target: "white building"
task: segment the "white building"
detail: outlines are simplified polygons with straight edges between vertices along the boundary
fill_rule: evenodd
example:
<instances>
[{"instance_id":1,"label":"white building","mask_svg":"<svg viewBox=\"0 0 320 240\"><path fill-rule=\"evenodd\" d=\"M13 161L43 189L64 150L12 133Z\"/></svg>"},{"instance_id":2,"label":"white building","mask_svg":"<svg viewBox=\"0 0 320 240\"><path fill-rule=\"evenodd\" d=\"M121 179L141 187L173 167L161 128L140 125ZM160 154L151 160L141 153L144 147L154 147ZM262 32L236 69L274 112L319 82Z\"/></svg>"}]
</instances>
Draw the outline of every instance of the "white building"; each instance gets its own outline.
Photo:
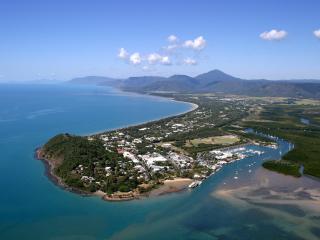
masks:
<instances>
[{"instance_id":1,"label":"white building","mask_svg":"<svg viewBox=\"0 0 320 240\"><path fill-rule=\"evenodd\" d=\"M153 171L158 171L164 168L164 166L157 166L156 163L159 162L165 162L168 160L160 154L155 152L151 154L141 155L141 159L145 162L148 167L152 168Z\"/></svg>"},{"instance_id":2,"label":"white building","mask_svg":"<svg viewBox=\"0 0 320 240\"><path fill-rule=\"evenodd\" d=\"M138 138L137 138L133 140L133 143L139 144L142 143L142 140Z\"/></svg>"},{"instance_id":3,"label":"white building","mask_svg":"<svg viewBox=\"0 0 320 240\"><path fill-rule=\"evenodd\" d=\"M133 163L139 163L139 161L134 154L131 153L127 151L124 151L123 153L123 157L127 158L133 161Z\"/></svg>"}]
</instances>

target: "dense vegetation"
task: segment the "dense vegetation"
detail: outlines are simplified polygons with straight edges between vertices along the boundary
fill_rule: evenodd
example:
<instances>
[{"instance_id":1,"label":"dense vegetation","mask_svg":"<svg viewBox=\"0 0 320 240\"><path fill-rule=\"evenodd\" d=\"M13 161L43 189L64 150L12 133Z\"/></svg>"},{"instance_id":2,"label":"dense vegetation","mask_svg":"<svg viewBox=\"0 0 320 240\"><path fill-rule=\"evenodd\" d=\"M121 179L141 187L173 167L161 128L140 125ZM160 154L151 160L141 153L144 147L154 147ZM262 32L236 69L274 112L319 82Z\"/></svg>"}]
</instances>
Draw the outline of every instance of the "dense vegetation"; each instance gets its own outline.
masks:
<instances>
[{"instance_id":1,"label":"dense vegetation","mask_svg":"<svg viewBox=\"0 0 320 240\"><path fill-rule=\"evenodd\" d=\"M67 134L59 134L46 143L43 148L45 158L51 161L55 161L55 174L61 178L67 185L75 188L93 192L100 189L106 192L111 193L119 190L124 192L129 191L137 187L138 183L134 174L132 178L125 174L119 173L119 165L124 159L115 151L110 152L106 151L101 141L97 140L89 141L86 137L74 136ZM91 176L95 176L95 180L86 182L82 181L78 171L81 171L81 175ZM110 172L111 172L110 176L105 176L105 166L111 167ZM79 169L82 164L83 170ZM99 172L104 174L98 174Z\"/></svg>"},{"instance_id":2,"label":"dense vegetation","mask_svg":"<svg viewBox=\"0 0 320 240\"><path fill-rule=\"evenodd\" d=\"M166 156L171 149L161 147L163 143L168 142L172 144L177 152L196 158L198 153L208 151L223 146L218 144L209 144L203 143L195 145L185 146L186 140L216 136L225 135L226 131L222 128L230 125L247 115L247 111L251 103L250 99L245 100L234 98L226 100L222 97L209 94L202 95L176 94L170 94L164 97L171 97L177 100L195 103L200 107L196 110L181 115L118 130L95 135L88 138L66 134L60 134L53 138L43 147L44 157L54 164L54 173L68 186L87 191L101 190L108 193L113 193L117 191L125 192L135 189L141 184L157 185L159 180L169 178L173 176L192 177L196 172L205 175L210 174L210 169L204 168L197 164L193 163L181 169L170 161L158 162L153 163L161 169L155 171L144 161L140 161L143 154L159 153ZM139 158L138 164L122 155L124 151L129 151Z\"/></svg>"},{"instance_id":3,"label":"dense vegetation","mask_svg":"<svg viewBox=\"0 0 320 240\"><path fill-rule=\"evenodd\" d=\"M252 127L259 131L278 136L294 143L295 147L294 149L283 156L283 159L295 165L304 165L304 173L313 176L320 177L320 129L319 125L312 124L308 125L301 122L301 119L307 116L311 123L315 122L319 119L320 107L317 105L306 105L291 104L287 105L272 105L266 106L264 110L256 121L245 122L245 126ZM287 165L288 169L292 167L291 165Z\"/></svg>"},{"instance_id":4,"label":"dense vegetation","mask_svg":"<svg viewBox=\"0 0 320 240\"><path fill-rule=\"evenodd\" d=\"M316 104L302 105L303 101L292 99L288 100L276 98L269 99L240 97L234 96L229 98L210 94L162 94L162 96L172 97L177 100L195 103L199 106L197 110L181 115L122 129L86 137L75 136L68 134L60 134L50 140L43 148L44 158L51 162L54 167L54 173L68 186L88 192L102 191L110 194L119 191L124 193L138 188L140 192L148 191L164 179L175 177L193 177L195 173L207 176L212 172L198 156L217 148L225 147L225 144L205 140L214 136L237 135L238 141L226 144L230 146L245 143L251 140L270 143L270 139L243 131L246 128L253 128L258 131L283 138L293 143L296 147L284 156L281 161L268 161L263 164L265 168L282 173L298 177L300 176L299 169L303 165L305 174L320 177L320 124L320 107ZM141 155L145 154L154 157L155 152L167 157L167 161L157 161L152 164L148 164ZM189 165L181 167L177 161L168 156L170 151L176 152L187 161ZM124 151L128 151L136 157L136 162L126 156ZM198 144L189 144L197 139ZM309 121L300 121L306 117ZM163 147L165 143L168 147Z\"/></svg>"},{"instance_id":5,"label":"dense vegetation","mask_svg":"<svg viewBox=\"0 0 320 240\"><path fill-rule=\"evenodd\" d=\"M287 175L291 175L296 177L300 177L301 175L299 171L300 167L298 164L289 161L283 160L271 160L263 163L263 167L267 169L281 173Z\"/></svg>"}]
</instances>

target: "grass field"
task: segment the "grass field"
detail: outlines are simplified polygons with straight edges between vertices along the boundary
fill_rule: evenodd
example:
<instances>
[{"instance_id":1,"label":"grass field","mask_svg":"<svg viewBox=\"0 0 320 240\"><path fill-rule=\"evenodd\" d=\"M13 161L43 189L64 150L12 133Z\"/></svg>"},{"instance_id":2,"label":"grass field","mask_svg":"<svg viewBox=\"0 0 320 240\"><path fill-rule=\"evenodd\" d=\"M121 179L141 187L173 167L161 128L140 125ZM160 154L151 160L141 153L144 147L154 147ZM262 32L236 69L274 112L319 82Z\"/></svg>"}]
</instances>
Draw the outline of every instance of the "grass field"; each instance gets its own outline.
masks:
<instances>
[{"instance_id":1,"label":"grass field","mask_svg":"<svg viewBox=\"0 0 320 240\"><path fill-rule=\"evenodd\" d=\"M314 106L318 105L318 106L320 105L320 101L319 100L307 99L301 99L300 101L300 99L295 102L295 103L299 105L316 105Z\"/></svg>"},{"instance_id":2,"label":"grass field","mask_svg":"<svg viewBox=\"0 0 320 240\"><path fill-rule=\"evenodd\" d=\"M223 136L217 136L204 138L200 138L189 140L187 140L185 146L188 147L199 146L199 144L203 144L220 145L231 145L240 141L240 139L238 136L234 135L225 135Z\"/></svg>"}]
</instances>

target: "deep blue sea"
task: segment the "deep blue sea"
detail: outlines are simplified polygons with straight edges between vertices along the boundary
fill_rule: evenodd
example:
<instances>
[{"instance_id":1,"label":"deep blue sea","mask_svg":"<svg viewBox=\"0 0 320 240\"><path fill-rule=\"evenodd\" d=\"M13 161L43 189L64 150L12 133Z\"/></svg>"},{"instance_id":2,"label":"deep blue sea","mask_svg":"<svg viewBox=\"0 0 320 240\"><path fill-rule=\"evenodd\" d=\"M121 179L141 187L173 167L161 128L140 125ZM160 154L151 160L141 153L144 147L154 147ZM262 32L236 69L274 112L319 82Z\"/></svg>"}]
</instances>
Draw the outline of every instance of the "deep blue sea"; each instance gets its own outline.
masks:
<instances>
[{"instance_id":1,"label":"deep blue sea","mask_svg":"<svg viewBox=\"0 0 320 240\"><path fill-rule=\"evenodd\" d=\"M232 188L238 184L250 184L265 172L259 167L264 159L279 158L281 153L288 151L289 143L280 140L280 148L276 149L254 146L248 148L263 150L264 154L239 161L225 167L194 190L143 200L124 202L106 202L96 197L83 197L66 191L56 186L45 176L43 163L34 159L34 150L56 134L63 132L78 134L87 134L144 122L187 111L191 106L185 103L181 103L161 98L125 93L109 88L70 85L64 84L55 85L0 84L0 239L150 239L297 239L301 239L288 228L279 226L272 214L258 208L240 207L216 196L215 191L228 186ZM291 179L299 185L301 180ZM237 174L237 179L233 178Z\"/></svg>"}]
</instances>

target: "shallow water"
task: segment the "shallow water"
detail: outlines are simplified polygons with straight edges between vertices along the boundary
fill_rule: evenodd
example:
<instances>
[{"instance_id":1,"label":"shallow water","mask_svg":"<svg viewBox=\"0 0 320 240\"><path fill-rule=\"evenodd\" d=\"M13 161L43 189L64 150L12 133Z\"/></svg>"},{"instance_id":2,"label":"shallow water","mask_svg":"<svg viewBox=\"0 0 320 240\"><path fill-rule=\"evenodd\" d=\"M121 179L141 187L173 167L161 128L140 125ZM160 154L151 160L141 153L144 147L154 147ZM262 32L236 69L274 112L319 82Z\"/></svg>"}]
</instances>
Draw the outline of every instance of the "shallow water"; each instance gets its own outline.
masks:
<instances>
[{"instance_id":1,"label":"shallow water","mask_svg":"<svg viewBox=\"0 0 320 240\"><path fill-rule=\"evenodd\" d=\"M280 140L280 150L249 145L250 149L266 151L263 155L250 157L226 166L196 189L140 201L120 202L105 202L96 197L82 197L63 190L51 183L44 174L44 168L41 162L34 160L34 149L56 134L62 132L85 134L133 124L159 118L188 110L190 105L171 101L160 98L121 93L112 89L83 86L57 85L0 85L0 147L1 153L0 164L1 170L0 185L3 190L0 196L0 239L172 239L304 239L289 227L299 219L303 222L299 229L309 236L319 234L319 229L313 224L320 220L317 215L312 217L301 205L299 211L293 206L283 206L283 210L287 215L281 219L281 224L276 219L281 212L282 205L273 206L277 211L265 211L265 202L255 202L254 206L225 199L217 194L219 190L232 189L248 186L254 190L257 183L261 186L270 186L270 179L279 178L277 191L289 191L296 189L296 185L310 188L319 187L319 182L305 178L297 179L271 174L259 167L264 159L278 158L291 147L288 143Z\"/></svg>"}]
</instances>

